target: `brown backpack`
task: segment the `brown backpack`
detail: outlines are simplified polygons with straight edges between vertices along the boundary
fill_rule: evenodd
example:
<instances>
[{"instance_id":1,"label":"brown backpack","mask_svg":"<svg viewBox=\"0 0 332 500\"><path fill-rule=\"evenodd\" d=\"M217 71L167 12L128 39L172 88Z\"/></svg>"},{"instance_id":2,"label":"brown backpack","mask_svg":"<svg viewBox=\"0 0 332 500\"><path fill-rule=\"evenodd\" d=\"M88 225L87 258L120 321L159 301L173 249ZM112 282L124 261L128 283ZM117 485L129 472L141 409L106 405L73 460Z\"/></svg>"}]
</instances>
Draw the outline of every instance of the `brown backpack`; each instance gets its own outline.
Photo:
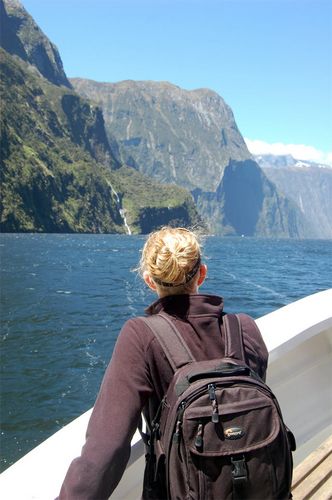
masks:
<instances>
[{"instance_id":1,"label":"brown backpack","mask_svg":"<svg viewBox=\"0 0 332 500\"><path fill-rule=\"evenodd\" d=\"M295 448L295 438L284 423L279 405L271 390L245 362L240 320L238 316L229 314L222 317L225 327L225 358L206 361L195 361L188 347L173 323L166 314L161 313L144 319L160 343L174 371L174 375L151 426L147 454L148 461L144 481L143 498L149 499L210 500L243 499L262 500L291 498L292 464L292 452Z\"/></svg>"}]
</instances>

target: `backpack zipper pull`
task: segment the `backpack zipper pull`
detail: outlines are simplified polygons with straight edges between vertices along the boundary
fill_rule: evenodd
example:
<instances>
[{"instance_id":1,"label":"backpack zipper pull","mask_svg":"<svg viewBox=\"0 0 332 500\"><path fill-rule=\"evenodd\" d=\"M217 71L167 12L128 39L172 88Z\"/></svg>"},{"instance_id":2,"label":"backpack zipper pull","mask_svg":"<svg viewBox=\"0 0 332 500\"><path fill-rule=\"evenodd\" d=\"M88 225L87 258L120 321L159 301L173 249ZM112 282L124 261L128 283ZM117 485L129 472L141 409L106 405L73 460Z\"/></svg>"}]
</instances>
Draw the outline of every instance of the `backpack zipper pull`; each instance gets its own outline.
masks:
<instances>
[{"instance_id":1,"label":"backpack zipper pull","mask_svg":"<svg viewBox=\"0 0 332 500\"><path fill-rule=\"evenodd\" d=\"M174 432L173 437L173 443L178 444L180 439L181 426L181 422L178 420L176 424L175 434Z\"/></svg>"},{"instance_id":2,"label":"backpack zipper pull","mask_svg":"<svg viewBox=\"0 0 332 500\"><path fill-rule=\"evenodd\" d=\"M175 444L179 443L181 432L182 423L184 410L186 405L185 402L182 402L179 409L178 414L175 431L173 435L173 441Z\"/></svg>"},{"instance_id":3,"label":"backpack zipper pull","mask_svg":"<svg viewBox=\"0 0 332 500\"><path fill-rule=\"evenodd\" d=\"M209 396L212 406L212 412L211 419L213 423L218 423L219 421L218 407L215 390L215 385L213 384L209 384L208 387Z\"/></svg>"},{"instance_id":4,"label":"backpack zipper pull","mask_svg":"<svg viewBox=\"0 0 332 500\"><path fill-rule=\"evenodd\" d=\"M197 449L201 449L203 446L203 424L201 423L199 423L197 432L195 440L195 446Z\"/></svg>"}]
</instances>

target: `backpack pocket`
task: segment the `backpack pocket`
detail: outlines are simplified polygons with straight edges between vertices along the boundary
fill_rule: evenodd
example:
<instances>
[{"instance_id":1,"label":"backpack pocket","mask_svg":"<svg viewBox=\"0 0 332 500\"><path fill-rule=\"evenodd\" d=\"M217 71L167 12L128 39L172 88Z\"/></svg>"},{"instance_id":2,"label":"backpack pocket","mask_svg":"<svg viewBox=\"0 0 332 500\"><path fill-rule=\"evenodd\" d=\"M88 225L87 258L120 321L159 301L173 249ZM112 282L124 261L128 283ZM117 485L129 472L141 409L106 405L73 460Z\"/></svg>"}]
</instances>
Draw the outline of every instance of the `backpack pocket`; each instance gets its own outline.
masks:
<instances>
[{"instance_id":1,"label":"backpack pocket","mask_svg":"<svg viewBox=\"0 0 332 500\"><path fill-rule=\"evenodd\" d=\"M182 448L187 451L185 455L188 472L187 491L205 491L205 499L219 498L232 499L234 495L234 488L240 486L244 493L241 497L253 500L260 498L268 500L278 498L283 499L288 498L291 484L291 464L289 460L288 443L278 409L268 391L249 385L243 386L219 387L217 381L213 391L207 394L206 384L198 397L188 402L183 414L182 437Z\"/></svg>"},{"instance_id":2,"label":"backpack pocket","mask_svg":"<svg viewBox=\"0 0 332 500\"><path fill-rule=\"evenodd\" d=\"M218 404L218 419L212 418L211 405L209 401L203 405L200 398L193 402L184 412L183 425L183 438L186 446L193 454L205 457L232 456L253 451L271 444L276 438L280 429L280 424L277 410L271 400L263 395L248 399L244 398L237 402Z\"/></svg>"}]
</instances>

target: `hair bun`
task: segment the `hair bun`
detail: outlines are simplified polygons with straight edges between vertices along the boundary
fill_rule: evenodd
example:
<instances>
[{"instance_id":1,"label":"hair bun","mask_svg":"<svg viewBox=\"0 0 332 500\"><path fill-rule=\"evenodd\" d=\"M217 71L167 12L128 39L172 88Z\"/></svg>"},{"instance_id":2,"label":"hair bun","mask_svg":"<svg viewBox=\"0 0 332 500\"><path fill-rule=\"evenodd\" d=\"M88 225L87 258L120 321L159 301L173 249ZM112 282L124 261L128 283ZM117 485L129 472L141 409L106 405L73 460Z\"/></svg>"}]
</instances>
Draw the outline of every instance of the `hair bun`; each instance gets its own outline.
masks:
<instances>
[{"instance_id":1,"label":"hair bun","mask_svg":"<svg viewBox=\"0 0 332 500\"><path fill-rule=\"evenodd\" d=\"M147 271L154 281L162 286L179 286L184 285L190 281L197 272L200 264L200 247L196 235L192 232L183 228L174 228L166 227L151 234L148 239L143 249L141 263L140 267L142 272Z\"/></svg>"}]
</instances>

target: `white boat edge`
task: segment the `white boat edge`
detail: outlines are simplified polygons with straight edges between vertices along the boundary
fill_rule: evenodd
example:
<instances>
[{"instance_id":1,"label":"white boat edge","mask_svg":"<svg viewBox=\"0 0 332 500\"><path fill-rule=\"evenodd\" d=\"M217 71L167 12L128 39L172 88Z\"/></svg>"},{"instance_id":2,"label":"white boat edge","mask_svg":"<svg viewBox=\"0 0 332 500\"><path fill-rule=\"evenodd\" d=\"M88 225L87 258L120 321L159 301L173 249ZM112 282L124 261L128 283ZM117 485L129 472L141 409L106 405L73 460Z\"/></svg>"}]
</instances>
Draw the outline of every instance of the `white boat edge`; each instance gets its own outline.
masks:
<instances>
[{"instance_id":1,"label":"white boat edge","mask_svg":"<svg viewBox=\"0 0 332 500\"><path fill-rule=\"evenodd\" d=\"M332 393L331 389L332 371L332 288L309 296L287 305L256 320L270 353L270 358L267 381L277 396L282 409L285 421L296 435L298 448L294 455L295 464L301 460L322 442L332 431ZM0 490L2 498L6 500L50 500L57 497L64 477L71 460L79 455L84 442L86 427L92 410L90 409L46 440L19 460L0 475ZM131 456L125 473L118 487L112 495L113 499L138 499L141 495L142 477L144 462L144 446L137 431L133 437Z\"/></svg>"}]
</instances>

